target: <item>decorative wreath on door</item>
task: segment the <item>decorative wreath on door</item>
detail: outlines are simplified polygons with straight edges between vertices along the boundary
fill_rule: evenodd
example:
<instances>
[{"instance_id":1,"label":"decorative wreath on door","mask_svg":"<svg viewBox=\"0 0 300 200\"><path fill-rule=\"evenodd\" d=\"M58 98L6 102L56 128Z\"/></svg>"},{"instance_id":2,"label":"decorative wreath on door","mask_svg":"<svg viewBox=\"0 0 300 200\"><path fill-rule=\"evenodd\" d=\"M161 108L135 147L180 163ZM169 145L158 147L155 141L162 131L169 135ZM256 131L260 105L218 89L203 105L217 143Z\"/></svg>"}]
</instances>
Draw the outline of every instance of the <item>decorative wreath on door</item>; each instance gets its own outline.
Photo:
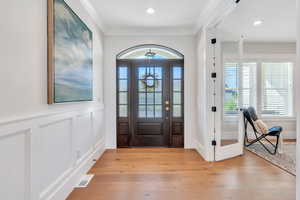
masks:
<instances>
[{"instance_id":1,"label":"decorative wreath on door","mask_svg":"<svg viewBox=\"0 0 300 200\"><path fill-rule=\"evenodd\" d=\"M141 82L142 82L144 90L145 89L153 89L158 87L159 85L159 84L158 80L155 80L155 75L153 74L145 74L142 78Z\"/></svg>"}]
</instances>

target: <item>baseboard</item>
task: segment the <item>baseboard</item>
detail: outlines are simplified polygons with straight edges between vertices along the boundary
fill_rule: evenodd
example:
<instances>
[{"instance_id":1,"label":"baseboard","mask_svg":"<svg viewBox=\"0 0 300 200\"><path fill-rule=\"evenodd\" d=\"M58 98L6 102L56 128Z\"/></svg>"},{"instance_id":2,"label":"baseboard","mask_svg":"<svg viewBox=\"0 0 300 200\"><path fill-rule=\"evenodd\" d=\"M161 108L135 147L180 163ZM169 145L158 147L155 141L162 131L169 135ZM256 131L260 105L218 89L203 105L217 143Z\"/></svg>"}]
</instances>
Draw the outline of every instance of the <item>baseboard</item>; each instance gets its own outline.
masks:
<instances>
[{"instance_id":1,"label":"baseboard","mask_svg":"<svg viewBox=\"0 0 300 200\"><path fill-rule=\"evenodd\" d=\"M95 146L96 149L83 160L73 171L51 195L45 198L45 200L62 200L67 198L69 194L73 191L74 187L78 182L82 175L88 172L92 167L95 163L95 160L97 160L101 157L105 150L105 144L103 139L102 141L97 143Z\"/></svg>"},{"instance_id":2,"label":"baseboard","mask_svg":"<svg viewBox=\"0 0 300 200\"><path fill-rule=\"evenodd\" d=\"M208 160L207 159L206 153L205 146L198 142L194 142L196 143L195 147L196 146L195 148L196 150L201 156L204 160Z\"/></svg>"},{"instance_id":3,"label":"baseboard","mask_svg":"<svg viewBox=\"0 0 300 200\"><path fill-rule=\"evenodd\" d=\"M296 139L297 135L296 137L296 131L294 132L284 132L283 130L282 134L284 139Z\"/></svg>"},{"instance_id":4,"label":"baseboard","mask_svg":"<svg viewBox=\"0 0 300 200\"><path fill-rule=\"evenodd\" d=\"M104 148L109 149L117 149L117 147L115 146L107 146Z\"/></svg>"}]
</instances>

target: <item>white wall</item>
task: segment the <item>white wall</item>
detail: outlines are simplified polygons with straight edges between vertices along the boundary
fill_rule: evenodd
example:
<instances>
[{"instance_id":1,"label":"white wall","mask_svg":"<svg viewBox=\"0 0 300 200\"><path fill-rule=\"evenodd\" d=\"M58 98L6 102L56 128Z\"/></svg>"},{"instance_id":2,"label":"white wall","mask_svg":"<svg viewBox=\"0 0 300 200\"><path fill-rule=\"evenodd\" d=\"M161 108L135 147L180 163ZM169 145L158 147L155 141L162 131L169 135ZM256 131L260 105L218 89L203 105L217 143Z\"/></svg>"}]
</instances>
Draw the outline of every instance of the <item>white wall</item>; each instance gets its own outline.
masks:
<instances>
[{"instance_id":1,"label":"white wall","mask_svg":"<svg viewBox=\"0 0 300 200\"><path fill-rule=\"evenodd\" d=\"M47 0L29 0L23 1L15 0L1 1L0 14L0 24L1 28L0 35L0 92L1 96L0 113L0 189L1 199L14 200L64 199L72 189L81 174L86 172L93 162L92 160L98 158L104 150L103 113L102 62L103 58L102 35L78 1L72 0L67 1L79 16L84 20L94 33L94 102L84 103L73 103L47 106Z\"/></svg>"},{"instance_id":2,"label":"white wall","mask_svg":"<svg viewBox=\"0 0 300 200\"><path fill-rule=\"evenodd\" d=\"M195 64L196 60L195 53L195 37L191 36L121 36L106 36L104 46L105 51L104 55L105 59L104 71L105 77L104 76L105 86L104 92L105 100L105 105L106 143L108 148L116 148L116 55L120 52L131 47L142 44L157 44L166 46L177 50L185 55L185 90L185 148L191 148L194 146L193 141L195 130L196 129L195 120L196 113L195 106L196 93L195 84L196 75L195 74Z\"/></svg>"},{"instance_id":3,"label":"white wall","mask_svg":"<svg viewBox=\"0 0 300 200\"><path fill-rule=\"evenodd\" d=\"M297 141L296 160L296 174L297 172L296 180L296 199L299 200L300 200L300 104L298 104L296 108L297 122L297 126L296 124L297 130ZM296 62L298 67L297 67L295 72L296 74L300 74L300 66L299 68L300 60L300 0L297 0L297 47L296 45L297 57ZM300 88L300 82L299 77L296 81L295 86L296 84L296 88ZM296 92L296 99L300 99L300 92L298 89Z\"/></svg>"},{"instance_id":4,"label":"white wall","mask_svg":"<svg viewBox=\"0 0 300 200\"><path fill-rule=\"evenodd\" d=\"M197 43L196 50L197 63L196 72L197 78L196 87L196 92L197 96L196 101L197 114L196 116L197 126L197 130L195 136L195 147L197 151L201 154L204 159L210 160L209 152L209 144L210 138L208 122L207 117L208 116L207 87L208 86L207 81L208 81L207 76L208 72L207 67L207 34L205 30L201 29L198 33L196 39L196 45Z\"/></svg>"}]
</instances>

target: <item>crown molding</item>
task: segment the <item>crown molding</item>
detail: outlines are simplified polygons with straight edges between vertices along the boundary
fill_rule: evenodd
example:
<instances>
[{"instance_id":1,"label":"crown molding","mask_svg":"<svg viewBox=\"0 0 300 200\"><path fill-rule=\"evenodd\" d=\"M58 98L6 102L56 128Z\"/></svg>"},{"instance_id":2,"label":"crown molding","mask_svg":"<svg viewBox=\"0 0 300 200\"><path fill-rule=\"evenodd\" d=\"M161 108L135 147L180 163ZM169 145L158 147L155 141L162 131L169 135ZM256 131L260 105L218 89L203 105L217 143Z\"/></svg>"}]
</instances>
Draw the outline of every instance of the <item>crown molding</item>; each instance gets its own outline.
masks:
<instances>
[{"instance_id":1,"label":"crown molding","mask_svg":"<svg viewBox=\"0 0 300 200\"><path fill-rule=\"evenodd\" d=\"M156 28L158 27L150 28L133 28L128 27L124 28L115 28L107 29L104 33L105 35L110 36L146 36L144 35L151 36L191 36L195 35L194 32L194 28L192 27L185 27L179 28L181 27L167 28Z\"/></svg>"},{"instance_id":2,"label":"crown molding","mask_svg":"<svg viewBox=\"0 0 300 200\"><path fill-rule=\"evenodd\" d=\"M99 16L97 12L93 6L90 2L89 0L80 0L81 3L94 22L105 35L105 31L106 32L108 28L107 26Z\"/></svg>"},{"instance_id":3,"label":"crown molding","mask_svg":"<svg viewBox=\"0 0 300 200\"><path fill-rule=\"evenodd\" d=\"M83 6L87 11L95 23L103 33L104 35L109 36L146 36L144 35L151 36L195 36L203 26L212 26L212 23L217 23L236 7L235 0L210 0L203 11L198 18L198 19L194 26L188 27L122 27L110 27L106 24L103 21L99 16L98 13L90 2L89 0L79 0Z\"/></svg>"},{"instance_id":4,"label":"crown molding","mask_svg":"<svg viewBox=\"0 0 300 200\"><path fill-rule=\"evenodd\" d=\"M232 10L236 8L237 5L236 0L210 0L206 7L200 16L195 26L194 30L194 34L197 34L202 27L205 27L214 26L222 21Z\"/></svg>"}]
</instances>

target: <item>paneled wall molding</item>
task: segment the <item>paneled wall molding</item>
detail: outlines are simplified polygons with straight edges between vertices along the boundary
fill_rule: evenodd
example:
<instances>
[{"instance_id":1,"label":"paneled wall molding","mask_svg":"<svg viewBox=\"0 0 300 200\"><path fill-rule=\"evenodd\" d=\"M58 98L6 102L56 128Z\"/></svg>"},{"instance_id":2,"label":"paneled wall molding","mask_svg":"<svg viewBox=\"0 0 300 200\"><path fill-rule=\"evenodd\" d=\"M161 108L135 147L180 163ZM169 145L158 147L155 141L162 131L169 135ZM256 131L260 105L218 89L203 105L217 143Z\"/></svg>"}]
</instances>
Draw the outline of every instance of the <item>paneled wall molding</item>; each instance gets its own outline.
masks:
<instances>
[{"instance_id":1,"label":"paneled wall molding","mask_svg":"<svg viewBox=\"0 0 300 200\"><path fill-rule=\"evenodd\" d=\"M103 110L104 108L104 104L100 103L91 103L91 105L82 107L82 106L69 109L61 109L59 104L52 105L48 106L54 108L52 109L51 109L43 111L39 111L34 113L18 116L6 119L0 119L0 127L4 125L6 125L21 122L37 119L40 119L45 118L50 116L59 115L63 113L67 114L67 113L72 115L72 113L77 112L87 112L93 110Z\"/></svg>"},{"instance_id":2,"label":"paneled wall molding","mask_svg":"<svg viewBox=\"0 0 300 200\"><path fill-rule=\"evenodd\" d=\"M75 183L76 185L81 177L81 175L87 173L88 170L92 167L95 162L94 160L98 160L104 152L105 150L105 140L103 139L98 142L100 144L96 147L95 147L92 153L88 154L78 166L72 170L71 174L69 174L66 178L65 177L61 183L52 194L50 194L45 198L41 198L39 199L56 200L61 200L66 198L70 193L73 189Z\"/></svg>"},{"instance_id":3,"label":"paneled wall molding","mask_svg":"<svg viewBox=\"0 0 300 200\"><path fill-rule=\"evenodd\" d=\"M58 177L56 181L50 185L49 186L48 188L41 193L39 198L42 199L50 199L48 198L55 195L52 194L54 194L56 189L70 176L73 170L74 169L70 168L68 169L59 177Z\"/></svg>"},{"instance_id":4,"label":"paneled wall molding","mask_svg":"<svg viewBox=\"0 0 300 200\"><path fill-rule=\"evenodd\" d=\"M50 111L42 112L31 115L0 121L0 161L2 164L0 177L4 177L6 181L0 182L0 188L1 198L15 200L61 200L66 198L73 188L78 182L80 177L87 172L97 159L101 156L105 149L104 118L104 107L101 103L90 107L75 108L67 111L63 110Z\"/></svg>"},{"instance_id":5,"label":"paneled wall molding","mask_svg":"<svg viewBox=\"0 0 300 200\"><path fill-rule=\"evenodd\" d=\"M31 142L32 128L22 128L17 130L10 130L0 131L0 142L1 158L9 159L9 155L6 154L10 151L2 152L7 149L4 148L10 146L16 141L16 144L20 144L18 148L13 152L11 152L11 156L15 155L18 159L22 158L23 162L18 162L22 166L20 173L16 174L20 176L19 178L24 182L20 183L21 187L15 190L21 192L21 194L10 195L7 191L0 192L0 193L8 196L9 197L20 197L24 196L25 199L30 199L31 181L31 146ZM13 159L11 159L6 162L2 164L2 159L1 161L3 169L9 170L11 164L15 163ZM5 141L5 145L1 146L1 141ZM13 179L12 181L7 181L11 184L14 183ZM11 170L12 173L16 172L16 169ZM3 177L1 173L0 172L0 177ZM1 188L3 183L0 183ZM6 172L4 170L4 175Z\"/></svg>"}]
</instances>

